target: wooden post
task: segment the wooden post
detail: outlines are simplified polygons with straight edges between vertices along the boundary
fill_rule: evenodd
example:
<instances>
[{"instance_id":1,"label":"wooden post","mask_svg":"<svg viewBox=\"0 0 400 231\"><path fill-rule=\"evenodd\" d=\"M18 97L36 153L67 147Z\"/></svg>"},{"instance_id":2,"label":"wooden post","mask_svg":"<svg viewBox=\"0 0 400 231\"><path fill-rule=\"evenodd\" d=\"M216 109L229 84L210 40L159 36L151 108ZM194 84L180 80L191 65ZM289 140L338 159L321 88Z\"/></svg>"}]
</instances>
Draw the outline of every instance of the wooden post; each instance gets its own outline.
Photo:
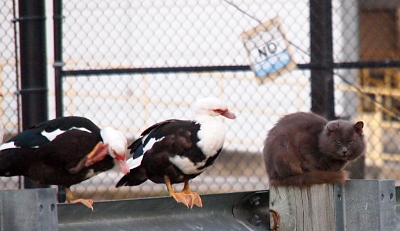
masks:
<instances>
[{"instance_id":1,"label":"wooden post","mask_svg":"<svg viewBox=\"0 0 400 231\"><path fill-rule=\"evenodd\" d=\"M270 187L270 193L271 229L278 223L279 227L275 231L370 231L368 230L391 231L400 230L400 224L396 224L396 197L394 180L347 180L344 185L335 184L322 184L304 188L294 187ZM275 222L277 214L279 217L279 222Z\"/></svg>"},{"instance_id":2,"label":"wooden post","mask_svg":"<svg viewBox=\"0 0 400 231\"><path fill-rule=\"evenodd\" d=\"M270 187L270 209L276 212L280 215L280 222L278 230L283 231L335 231L334 192L333 185L329 184L324 184L320 185L315 185L311 187L304 188L294 187ZM271 215L271 228L275 225Z\"/></svg>"}]
</instances>

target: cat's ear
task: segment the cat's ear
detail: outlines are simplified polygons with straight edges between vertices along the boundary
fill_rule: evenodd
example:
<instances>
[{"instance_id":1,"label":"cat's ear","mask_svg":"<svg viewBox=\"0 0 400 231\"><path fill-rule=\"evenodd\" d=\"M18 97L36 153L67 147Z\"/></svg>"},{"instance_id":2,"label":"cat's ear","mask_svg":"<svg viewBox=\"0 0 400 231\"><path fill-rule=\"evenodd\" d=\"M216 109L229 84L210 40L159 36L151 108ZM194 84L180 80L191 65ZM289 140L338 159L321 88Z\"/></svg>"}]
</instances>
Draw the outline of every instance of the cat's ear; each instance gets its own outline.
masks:
<instances>
[{"instance_id":1,"label":"cat's ear","mask_svg":"<svg viewBox=\"0 0 400 231\"><path fill-rule=\"evenodd\" d=\"M334 131L338 129L339 127L339 122L337 121L332 121L330 122L326 125L326 126L329 131Z\"/></svg>"},{"instance_id":2,"label":"cat's ear","mask_svg":"<svg viewBox=\"0 0 400 231\"><path fill-rule=\"evenodd\" d=\"M362 121L358 121L354 126L355 131L358 133L362 133L363 127L364 127L364 123Z\"/></svg>"}]
</instances>

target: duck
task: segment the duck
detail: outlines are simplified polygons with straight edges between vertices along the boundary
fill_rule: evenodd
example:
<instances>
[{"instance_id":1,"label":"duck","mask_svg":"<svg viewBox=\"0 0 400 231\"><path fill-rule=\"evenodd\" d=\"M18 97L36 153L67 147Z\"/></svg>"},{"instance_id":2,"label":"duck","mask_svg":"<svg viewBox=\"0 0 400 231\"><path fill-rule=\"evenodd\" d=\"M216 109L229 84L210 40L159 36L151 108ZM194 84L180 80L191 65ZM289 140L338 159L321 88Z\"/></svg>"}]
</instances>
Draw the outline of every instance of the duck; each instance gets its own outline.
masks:
<instances>
[{"instance_id":1,"label":"duck","mask_svg":"<svg viewBox=\"0 0 400 231\"><path fill-rule=\"evenodd\" d=\"M64 186L66 193L66 202L77 203L81 203L93 210L93 200L89 199L75 199L70 187L88 179L100 173L112 169L116 164L124 174L127 174L130 170L126 160L127 140L123 134L113 128L109 127L100 128L87 118L78 116L65 116L46 121L38 124L18 134L7 141L0 145L0 176L8 177L15 176L25 176L38 183L42 184Z\"/></svg>"},{"instance_id":2,"label":"duck","mask_svg":"<svg viewBox=\"0 0 400 231\"><path fill-rule=\"evenodd\" d=\"M227 104L219 98L212 97L208 97L197 100L194 104L192 108L194 115L194 120L189 120L171 119L159 122L145 129L137 139L128 147L132 156L127 162L130 169L129 173L123 176L116 185L117 188L123 186L134 186L142 184L147 180L157 183L165 184L169 193L178 203L182 203L187 207L191 209L195 205L202 208L202 202L201 198L197 193L190 190L189 181L202 173L214 163L221 151L225 140L225 130L224 117L230 119L235 119L235 114L229 110ZM183 191L177 192L172 185L178 183L184 183Z\"/></svg>"}]
</instances>

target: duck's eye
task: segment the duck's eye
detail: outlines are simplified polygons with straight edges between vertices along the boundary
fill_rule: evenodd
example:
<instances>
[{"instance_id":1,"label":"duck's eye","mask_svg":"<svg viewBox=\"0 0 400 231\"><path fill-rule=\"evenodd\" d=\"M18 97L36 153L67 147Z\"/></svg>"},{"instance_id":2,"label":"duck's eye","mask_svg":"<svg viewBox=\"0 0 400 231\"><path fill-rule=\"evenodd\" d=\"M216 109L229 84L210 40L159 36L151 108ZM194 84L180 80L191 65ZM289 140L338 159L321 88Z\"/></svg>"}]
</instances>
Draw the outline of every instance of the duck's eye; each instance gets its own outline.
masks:
<instances>
[{"instance_id":1,"label":"duck's eye","mask_svg":"<svg viewBox=\"0 0 400 231\"><path fill-rule=\"evenodd\" d=\"M213 109L213 111L217 113L222 114L226 113L228 110L217 109Z\"/></svg>"}]
</instances>

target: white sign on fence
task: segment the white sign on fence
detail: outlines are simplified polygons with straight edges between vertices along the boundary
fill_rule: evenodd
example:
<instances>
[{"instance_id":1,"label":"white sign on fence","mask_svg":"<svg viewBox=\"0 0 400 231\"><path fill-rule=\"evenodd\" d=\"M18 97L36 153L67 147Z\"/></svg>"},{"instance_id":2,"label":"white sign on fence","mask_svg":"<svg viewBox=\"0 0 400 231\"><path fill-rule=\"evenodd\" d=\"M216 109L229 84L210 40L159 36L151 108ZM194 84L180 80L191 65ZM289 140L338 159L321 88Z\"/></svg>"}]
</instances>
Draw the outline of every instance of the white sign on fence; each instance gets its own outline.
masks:
<instances>
[{"instance_id":1,"label":"white sign on fence","mask_svg":"<svg viewBox=\"0 0 400 231\"><path fill-rule=\"evenodd\" d=\"M256 75L257 79L261 81L268 77L270 79L274 78L284 73L286 73L296 68L296 64L293 60L293 54L290 48L290 45L284 34L281 21L279 17L276 17L242 33L241 37L248 55L251 69Z\"/></svg>"}]
</instances>

